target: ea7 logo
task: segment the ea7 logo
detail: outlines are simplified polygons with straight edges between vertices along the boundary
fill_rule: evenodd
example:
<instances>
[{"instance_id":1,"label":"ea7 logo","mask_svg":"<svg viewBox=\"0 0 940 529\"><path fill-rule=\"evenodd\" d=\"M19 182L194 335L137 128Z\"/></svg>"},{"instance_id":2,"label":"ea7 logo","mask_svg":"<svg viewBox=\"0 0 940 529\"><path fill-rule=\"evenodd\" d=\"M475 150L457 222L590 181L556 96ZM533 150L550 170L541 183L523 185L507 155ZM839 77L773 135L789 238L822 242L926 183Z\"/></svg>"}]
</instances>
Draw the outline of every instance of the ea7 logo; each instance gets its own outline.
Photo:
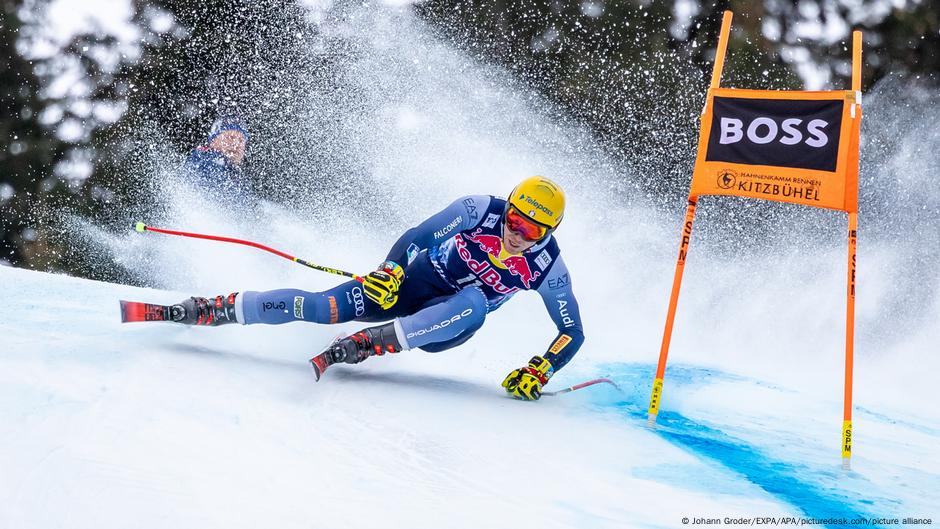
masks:
<instances>
[{"instance_id":1,"label":"ea7 logo","mask_svg":"<svg viewBox=\"0 0 940 529\"><path fill-rule=\"evenodd\" d=\"M829 139L824 130L830 124L826 121L821 119L810 119L805 126L805 134L803 124L804 120L799 118L791 118L785 119L778 125L777 121L769 117L758 117L749 123L746 128L743 120L735 118L721 117L720 122L720 144L731 144L741 142L745 137L752 143L761 145L777 141L785 145L796 145L802 142L811 147L820 148L828 144Z\"/></svg>"}]
</instances>

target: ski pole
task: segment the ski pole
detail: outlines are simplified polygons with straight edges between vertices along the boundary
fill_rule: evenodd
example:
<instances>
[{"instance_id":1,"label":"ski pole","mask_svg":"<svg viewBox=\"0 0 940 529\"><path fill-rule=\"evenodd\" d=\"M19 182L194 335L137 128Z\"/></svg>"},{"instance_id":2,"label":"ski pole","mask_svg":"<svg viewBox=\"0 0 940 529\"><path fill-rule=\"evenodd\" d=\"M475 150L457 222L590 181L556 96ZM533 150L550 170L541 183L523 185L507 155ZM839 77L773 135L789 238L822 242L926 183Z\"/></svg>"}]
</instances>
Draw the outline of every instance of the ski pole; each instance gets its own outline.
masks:
<instances>
[{"instance_id":1,"label":"ski pole","mask_svg":"<svg viewBox=\"0 0 940 529\"><path fill-rule=\"evenodd\" d=\"M135 223L135 230L141 233L148 231L169 235L179 236L245 245L269 252L281 257L316 270L352 278L362 283L365 279L358 275L345 271L315 264L293 256L273 248L251 241L233 238L165 229L149 226L142 222Z\"/></svg>"},{"instance_id":2,"label":"ski pole","mask_svg":"<svg viewBox=\"0 0 940 529\"><path fill-rule=\"evenodd\" d=\"M620 390L619 386L608 378L599 378L577 384L560 390L542 393L543 396L553 396L566 393L601 383L606 383L611 385Z\"/></svg>"}]
</instances>

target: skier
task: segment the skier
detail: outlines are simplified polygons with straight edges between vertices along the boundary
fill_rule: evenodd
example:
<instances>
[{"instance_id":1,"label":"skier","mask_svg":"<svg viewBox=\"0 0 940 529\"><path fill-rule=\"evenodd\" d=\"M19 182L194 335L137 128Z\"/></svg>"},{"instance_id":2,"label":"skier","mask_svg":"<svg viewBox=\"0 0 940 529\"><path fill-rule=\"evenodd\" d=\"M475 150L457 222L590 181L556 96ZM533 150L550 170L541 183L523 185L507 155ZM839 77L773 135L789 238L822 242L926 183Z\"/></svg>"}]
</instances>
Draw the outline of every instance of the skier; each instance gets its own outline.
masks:
<instances>
[{"instance_id":1,"label":"skier","mask_svg":"<svg viewBox=\"0 0 940 529\"><path fill-rule=\"evenodd\" d=\"M184 168L193 178L199 187L226 197L235 197L237 204L239 198L247 198L249 194L249 186L242 170L249 134L246 122L233 114L219 117L212 125L205 143L193 149L187 158Z\"/></svg>"},{"instance_id":2,"label":"skier","mask_svg":"<svg viewBox=\"0 0 940 529\"><path fill-rule=\"evenodd\" d=\"M584 341L578 305L572 290L570 275L553 234L564 216L565 196L560 187L546 178L534 175L516 186L508 200L486 195L462 197L401 236L376 271L369 273L361 283L355 279L323 292L284 289L262 292L249 291L211 298L193 297L171 307L171 320L190 325L253 324L280 324L297 321L333 324L351 321L388 322L367 328L334 342L328 350L332 362L358 363L371 356L417 348L437 353L464 343L483 325L487 314L494 311L520 290L537 290L559 332L543 354L534 356L526 366L513 370L501 383L508 393L520 399L536 400L552 375L570 361Z\"/></svg>"}]
</instances>

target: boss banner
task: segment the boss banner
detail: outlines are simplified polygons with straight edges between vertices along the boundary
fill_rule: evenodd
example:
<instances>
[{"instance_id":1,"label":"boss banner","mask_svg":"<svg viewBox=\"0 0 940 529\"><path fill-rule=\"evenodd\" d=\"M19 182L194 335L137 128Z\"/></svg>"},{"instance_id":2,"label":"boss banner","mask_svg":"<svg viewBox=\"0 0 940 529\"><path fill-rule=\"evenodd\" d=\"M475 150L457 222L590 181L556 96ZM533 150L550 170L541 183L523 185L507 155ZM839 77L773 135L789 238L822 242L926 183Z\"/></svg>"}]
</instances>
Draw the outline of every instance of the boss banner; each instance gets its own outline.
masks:
<instances>
[{"instance_id":1,"label":"boss banner","mask_svg":"<svg viewBox=\"0 0 940 529\"><path fill-rule=\"evenodd\" d=\"M860 106L855 91L791 92L713 88L709 92L706 108L702 118L699 147L690 195L735 195L849 211L857 211L856 194L846 192L857 187L857 172L850 171L857 163L850 148L857 140Z\"/></svg>"}]
</instances>

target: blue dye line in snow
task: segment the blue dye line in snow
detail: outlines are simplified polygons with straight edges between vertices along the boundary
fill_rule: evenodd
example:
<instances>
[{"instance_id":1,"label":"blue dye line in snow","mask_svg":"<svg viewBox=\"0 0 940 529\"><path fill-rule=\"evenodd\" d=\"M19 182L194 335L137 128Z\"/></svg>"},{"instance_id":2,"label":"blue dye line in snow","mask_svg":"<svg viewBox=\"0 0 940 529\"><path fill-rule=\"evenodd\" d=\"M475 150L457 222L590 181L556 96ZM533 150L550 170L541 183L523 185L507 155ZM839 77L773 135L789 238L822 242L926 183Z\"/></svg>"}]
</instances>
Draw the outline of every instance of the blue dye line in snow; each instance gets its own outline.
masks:
<instances>
[{"instance_id":1,"label":"blue dye line in snow","mask_svg":"<svg viewBox=\"0 0 940 529\"><path fill-rule=\"evenodd\" d=\"M877 517L868 513L875 501L839 487L841 480L860 478L841 475L841 470L814 468L805 464L779 459L742 440L730 436L715 428L693 420L678 413L660 409L654 432L669 442L702 457L718 462L726 468L743 476L748 481L803 513L806 517L819 519L826 518L851 520L860 518L871 519ZM613 407L645 425L647 412L646 405L655 366L644 364L610 364L603 367L603 372L620 386L625 394L615 395L616 389L594 394L602 400L597 403L603 407ZM756 383L760 381L709 369L679 365L669 367L668 377L673 388L694 384L699 386L713 382L737 381ZM898 505L898 501L879 498L879 509L884 509L886 503ZM824 527L843 528L847 526L839 523ZM877 516L887 515L883 510Z\"/></svg>"},{"instance_id":2,"label":"blue dye line in snow","mask_svg":"<svg viewBox=\"0 0 940 529\"><path fill-rule=\"evenodd\" d=\"M904 427L920 433L940 437L940 430L920 424L879 413L860 406L855 406L855 411L861 414L865 414L882 422Z\"/></svg>"}]
</instances>

